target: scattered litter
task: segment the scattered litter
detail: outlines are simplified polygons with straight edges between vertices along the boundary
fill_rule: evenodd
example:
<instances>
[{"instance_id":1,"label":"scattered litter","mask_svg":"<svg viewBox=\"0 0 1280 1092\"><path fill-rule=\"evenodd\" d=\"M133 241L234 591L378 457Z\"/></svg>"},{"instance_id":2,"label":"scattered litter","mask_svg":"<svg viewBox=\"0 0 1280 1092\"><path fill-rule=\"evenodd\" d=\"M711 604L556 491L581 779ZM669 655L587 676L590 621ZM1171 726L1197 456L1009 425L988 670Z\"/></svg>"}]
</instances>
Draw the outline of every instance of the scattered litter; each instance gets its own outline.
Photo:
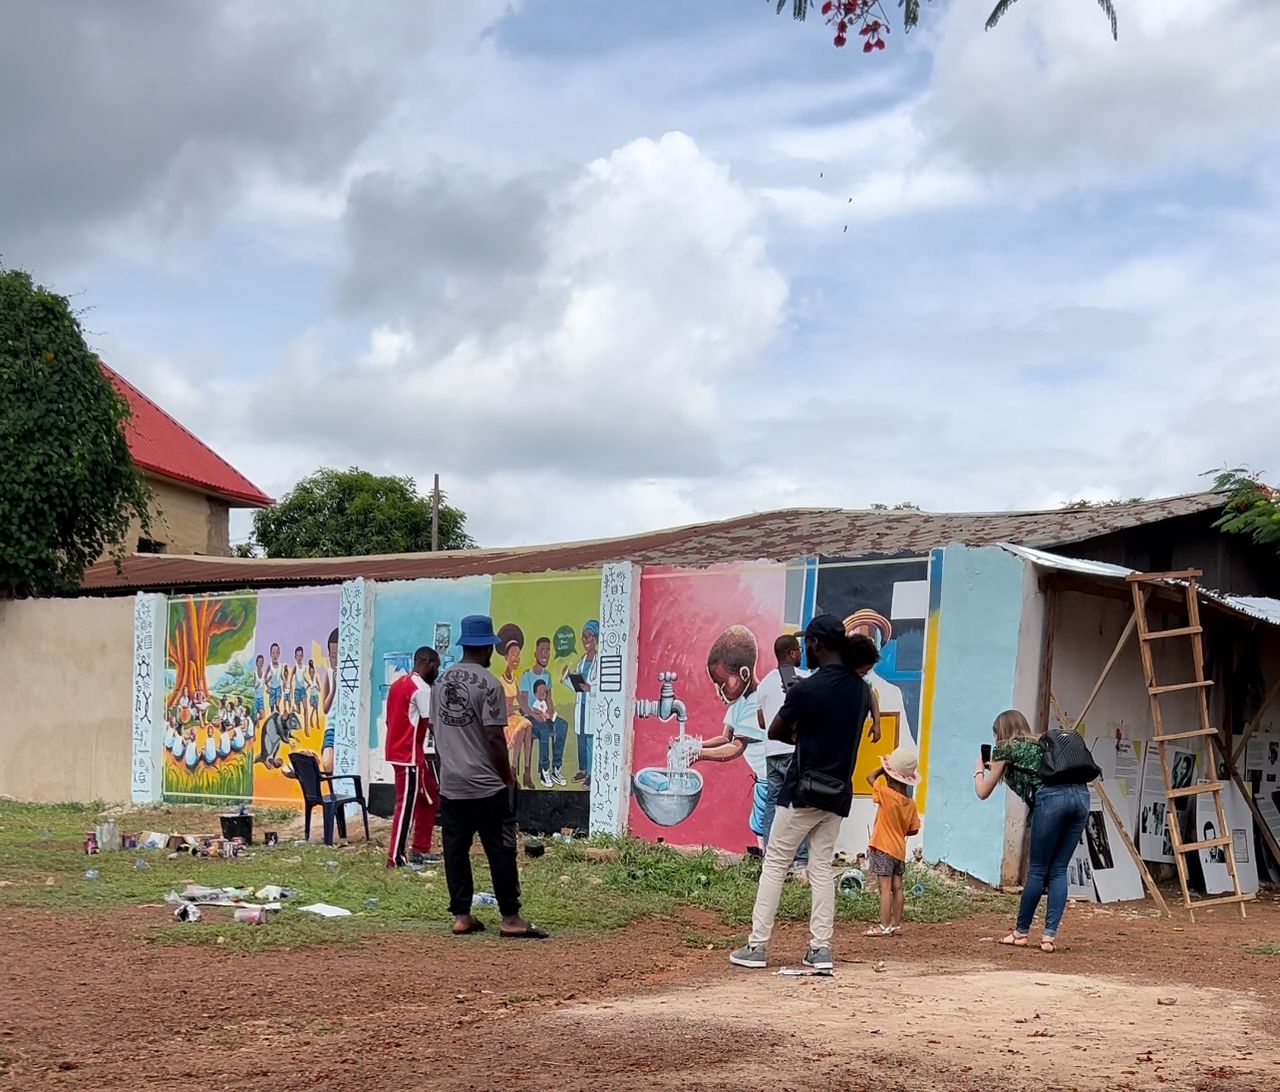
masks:
<instances>
[{"instance_id":1,"label":"scattered litter","mask_svg":"<svg viewBox=\"0 0 1280 1092\"><path fill-rule=\"evenodd\" d=\"M873 971L876 973L885 973L887 970L887 964L883 961L877 961L873 967Z\"/></svg>"},{"instance_id":2,"label":"scattered litter","mask_svg":"<svg viewBox=\"0 0 1280 1092\"><path fill-rule=\"evenodd\" d=\"M526 855L531 858L535 858L542 857L545 853L545 845L540 841L531 841L525 844L524 851Z\"/></svg>"},{"instance_id":3,"label":"scattered litter","mask_svg":"<svg viewBox=\"0 0 1280 1092\"><path fill-rule=\"evenodd\" d=\"M325 868L337 868L339 863L335 860L330 860L325 862Z\"/></svg>"},{"instance_id":4,"label":"scattered litter","mask_svg":"<svg viewBox=\"0 0 1280 1092\"><path fill-rule=\"evenodd\" d=\"M99 853L100 849L96 831L87 831L83 845L84 851L87 855L93 855Z\"/></svg>"},{"instance_id":5,"label":"scattered litter","mask_svg":"<svg viewBox=\"0 0 1280 1092\"><path fill-rule=\"evenodd\" d=\"M157 850L165 848L169 841L169 836L161 833L149 831L143 831L136 836L137 848L148 850Z\"/></svg>"},{"instance_id":6,"label":"scattered litter","mask_svg":"<svg viewBox=\"0 0 1280 1092\"><path fill-rule=\"evenodd\" d=\"M121 850L123 844L117 823L113 820L108 820L97 827L95 832L98 845L103 852L117 852Z\"/></svg>"},{"instance_id":7,"label":"scattered litter","mask_svg":"<svg viewBox=\"0 0 1280 1092\"><path fill-rule=\"evenodd\" d=\"M145 870L149 868L148 862L144 859L138 857L133 866L135 870Z\"/></svg>"},{"instance_id":8,"label":"scattered litter","mask_svg":"<svg viewBox=\"0 0 1280 1092\"><path fill-rule=\"evenodd\" d=\"M833 977L833 971L829 969L803 968L784 968L774 972L776 976L809 977Z\"/></svg>"},{"instance_id":9,"label":"scattered litter","mask_svg":"<svg viewBox=\"0 0 1280 1092\"><path fill-rule=\"evenodd\" d=\"M1177 1004L1177 999L1173 997L1167 997L1163 998L1158 998L1156 1003L1160 1006L1173 1006Z\"/></svg>"},{"instance_id":10,"label":"scattered litter","mask_svg":"<svg viewBox=\"0 0 1280 1092\"><path fill-rule=\"evenodd\" d=\"M202 916L199 906L192 904L184 903L175 910L174 916L177 920L190 923L199 922Z\"/></svg>"},{"instance_id":11,"label":"scattered litter","mask_svg":"<svg viewBox=\"0 0 1280 1092\"><path fill-rule=\"evenodd\" d=\"M370 897L365 900L365 905L371 908L375 908L379 906L379 899L376 897Z\"/></svg>"},{"instance_id":12,"label":"scattered litter","mask_svg":"<svg viewBox=\"0 0 1280 1092\"><path fill-rule=\"evenodd\" d=\"M922 883L918 883L913 886L911 893L913 897L919 898L925 895L926 891L926 886Z\"/></svg>"},{"instance_id":13,"label":"scattered litter","mask_svg":"<svg viewBox=\"0 0 1280 1092\"><path fill-rule=\"evenodd\" d=\"M848 868L840 875L838 887L839 891L845 894L856 894L864 889L865 881L865 874L860 868Z\"/></svg>"},{"instance_id":14,"label":"scattered litter","mask_svg":"<svg viewBox=\"0 0 1280 1092\"><path fill-rule=\"evenodd\" d=\"M237 923L250 924L265 924L267 920L267 907L252 907L246 906L235 909L234 918Z\"/></svg>"},{"instance_id":15,"label":"scattered litter","mask_svg":"<svg viewBox=\"0 0 1280 1092\"><path fill-rule=\"evenodd\" d=\"M98 879L100 874L98 869L89 869L84 873L85 879L92 881Z\"/></svg>"},{"instance_id":16,"label":"scattered litter","mask_svg":"<svg viewBox=\"0 0 1280 1092\"><path fill-rule=\"evenodd\" d=\"M481 892L474 895L472 902L472 906L498 906L498 901L495 895L489 892Z\"/></svg>"},{"instance_id":17,"label":"scattered litter","mask_svg":"<svg viewBox=\"0 0 1280 1092\"><path fill-rule=\"evenodd\" d=\"M54 876L48 876L45 881L45 887L51 887L55 886L57 881Z\"/></svg>"},{"instance_id":18,"label":"scattered litter","mask_svg":"<svg viewBox=\"0 0 1280 1092\"><path fill-rule=\"evenodd\" d=\"M323 903L316 903L309 906L303 907L300 909L305 912L313 913L325 918L337 918L351 916L351 911L343 908Z\"/></svg>"},{"instance_id":19,"label":"scattered litter","mask_svg":"<svg viewBox=\"0 0 1280 1092\"><path fill-rule=\"evenodd\" d=\"M278 832L269 831L264 833L264 845L268 847L273 847L278 845L279 839Z\"/></svg>"},{"instance_id":20,"label":"scattered litter","mask_svg":"<svg viewBox=\"0 0 1280 1092\"><path fill-rule=\"evenodd\" d=\"M995 937L991 936L987 937L980 938L980 942L985 943L990 943L995 941Z\"/></svg>"},{"instance_id":21,"label":"scattered litter","mask_svg":"<svg viewBox=\"0 0 1280 1092\"><path fill-rule=\"evenodd\" d=\"M267 885L255 891L255 898L274 901L293 898L294 894L291 889L277 885Z\"/></svg>"}]
</instances>

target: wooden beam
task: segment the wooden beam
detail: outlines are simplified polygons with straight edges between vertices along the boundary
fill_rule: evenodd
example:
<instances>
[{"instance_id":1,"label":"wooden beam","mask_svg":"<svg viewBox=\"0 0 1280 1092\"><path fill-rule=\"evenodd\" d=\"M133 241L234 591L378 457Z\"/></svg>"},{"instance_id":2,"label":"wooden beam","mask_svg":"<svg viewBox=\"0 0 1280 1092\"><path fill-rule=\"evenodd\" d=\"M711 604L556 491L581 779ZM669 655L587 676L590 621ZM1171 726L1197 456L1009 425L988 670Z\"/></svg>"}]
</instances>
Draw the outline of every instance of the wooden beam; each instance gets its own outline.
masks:
<instances>
[{"instance_id":1,"label":"wooden beam","mask_svg":"<svg viewBox=\"0 0 1280 1092\"><path fill-rule=\"evenodd\" d=\"M1050 584L1046 593L1046 608L1045 631L1042 641L1039 706L1037 721L1038 732L1042 735L1048 729L1049 723L1054 651L1054 637L1057 623L1058 591Z\"/></svg>"},{"instance_id":2,"label":"wooden beam","mask_svg":"<svg viewBox=\"0 0 1280 1092\"><path fill-rule=\"evenodd\" d=\"M1232 764L1237 766L1244 754L1247 742L1254 730L1259 726L1264 715L1280 695L1280 681L1279 679L1266 696L1263 702L1252 719L1246 726L1241 734L1241 738L1232 755Z\"/></svg>"},{"instance_id":3,"label":"wooden beam","mask_svg":"<svg viewBox=\"0 0 1280 1092\"><path fill-rule=\"evenodd\" d=\"M1075 727L1083 732L1083 727L1087 716L1103 685L1113 669L1124 647L1133 635L1137 626L1137 617L1136 612L1131 616L1102 672L1075 723Z\"/></svg>"}]
</instances>

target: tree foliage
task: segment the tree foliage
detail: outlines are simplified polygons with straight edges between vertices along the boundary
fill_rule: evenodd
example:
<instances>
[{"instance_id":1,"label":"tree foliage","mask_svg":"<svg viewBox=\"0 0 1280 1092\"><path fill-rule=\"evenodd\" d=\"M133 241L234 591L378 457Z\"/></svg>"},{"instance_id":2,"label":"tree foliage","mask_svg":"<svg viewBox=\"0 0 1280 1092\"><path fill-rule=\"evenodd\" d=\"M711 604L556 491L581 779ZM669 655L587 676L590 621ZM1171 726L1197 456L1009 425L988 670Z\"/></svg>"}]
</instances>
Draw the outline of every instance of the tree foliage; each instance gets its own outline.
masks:
<instances>
[{"instance_id":1,"label":"tree foliage","mask_svg":"<svg viewBox=\"0 0 1280 1092\"><path fill-rule=\"evenodd\" d=\"M0 596L50 595L75 590L85 569L108 551L123 553L124 539L133 518L148 528L150 493L132 461L123 429L129 408L105 376L96 355L88 348L78 321L67 299L34 283L28 273L0 268Z\"/></svg>"},{"instance_id":2,"label":"tree foliage","mask_svg":"<svg viewBox=\"0 0 1280 1092\"><path fill-rule=\"evenodd\" d=\"M885 9L886 0L776 0L778 14L790 7L795 20L805 20L815 7L834 31L834 45L844 48L851 36L862 39L862 52L868 53L885 48L884 35L891 31L891 21ZM902 9L902 24L905 32L918 25L920 14L920 0L898 0L898 7ZM1017 0L998 0L985 24L987 30L993 29ZM1108 19L1113 39L1118 37L1117 15L1113 0L1095 0Z\"/></svg>"},{"instance_id":3,"label":"tree foliage","mask_svg":"<svg viewBox=\"0 0 1280 1092\"><path fill-rule=\"evenodd\" d=\"M254 513L254 539L269 557L332 557L429 551L431 547L432 506L430 498L420 496L411 477L379 476L356 468L341 470L323 468L298 483L276 506ZM473 548L475 544L466 532L466 513L445 503L442 495L439 516L439 545L442 550Z\"/></svg>"},{"instance_id":4,"label":"tree foliage","mask_svg":"<svg viewBox=\"0 0 1280 1092\"><path fill-rule=\"evenodd\" d=\"M184 690L190 695L207 687L208 665L227 662L235 652L243 650L252 639L256 617L256 598L250 595L224 597L203 596L173 603L169 609L167 657L175 672L175 680L169 694L167 706L176 705Z\"/></svg>"},{"instance_id":5,"label":"tree foliage","mask_svg":"<svg viewBox=\"0 0 1280 1092\"><path fill-rule=\"evenodd\" d=\"M1275 489L1263 483L1258 475L1245 468L1223 468L1209 473L1214 475L1214 489L1228 495L1223 514L1214 526L1228 533L1248 535L1256 544L1280 548L1280 500Z\"/></svg>"}]
</instances>

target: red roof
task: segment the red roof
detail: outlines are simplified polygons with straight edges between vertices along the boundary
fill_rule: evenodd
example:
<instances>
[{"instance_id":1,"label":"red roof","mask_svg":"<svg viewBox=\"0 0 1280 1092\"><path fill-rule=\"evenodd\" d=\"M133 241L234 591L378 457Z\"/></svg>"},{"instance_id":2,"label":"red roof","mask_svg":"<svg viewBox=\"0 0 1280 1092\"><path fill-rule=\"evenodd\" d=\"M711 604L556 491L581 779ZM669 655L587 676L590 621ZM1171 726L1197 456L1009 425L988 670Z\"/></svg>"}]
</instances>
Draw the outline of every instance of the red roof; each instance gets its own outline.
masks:
<instances>
[{"instance_id":1,"label":"red roof","mask_svg":"<svg viewBox=\"0 0 1280 1092\"><path fill-rule=\"evenodd\" d=\"M149 398L106 364L100 361L103 372L130 406L131 416L124 429L134 463L142 470L198 488L206 493L231 501L235 507L267 507L274 501Z\"/></svg>"}]
</instances>

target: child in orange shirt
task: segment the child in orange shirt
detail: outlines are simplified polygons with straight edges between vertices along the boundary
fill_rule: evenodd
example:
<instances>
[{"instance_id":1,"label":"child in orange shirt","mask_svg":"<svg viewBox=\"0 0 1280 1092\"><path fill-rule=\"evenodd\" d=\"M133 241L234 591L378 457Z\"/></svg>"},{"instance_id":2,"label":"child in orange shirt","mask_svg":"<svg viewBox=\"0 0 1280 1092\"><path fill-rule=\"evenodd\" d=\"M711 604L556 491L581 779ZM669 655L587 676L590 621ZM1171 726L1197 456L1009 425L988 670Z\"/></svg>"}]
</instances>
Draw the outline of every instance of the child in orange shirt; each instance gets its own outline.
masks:
<instances>
[{"instance_id":1,"label":"child in orange shirt","mask_svg":"<svg viewBox=\"0 0 1280 1092\"><path fill-rule=\"evenodd\" d=\"M868 778L874 802L878 805L876 820L869 843L868 855L871 871L878 877L881 911L881 923L868 929L864 935L871 937L893 936L900 933L904 904L904 882L906 856L906 839L920 831L920 818L914 801L907 793L907 787L920 784L917 753L909 747L899 745Z\"/></svg>"}]
</instances>

